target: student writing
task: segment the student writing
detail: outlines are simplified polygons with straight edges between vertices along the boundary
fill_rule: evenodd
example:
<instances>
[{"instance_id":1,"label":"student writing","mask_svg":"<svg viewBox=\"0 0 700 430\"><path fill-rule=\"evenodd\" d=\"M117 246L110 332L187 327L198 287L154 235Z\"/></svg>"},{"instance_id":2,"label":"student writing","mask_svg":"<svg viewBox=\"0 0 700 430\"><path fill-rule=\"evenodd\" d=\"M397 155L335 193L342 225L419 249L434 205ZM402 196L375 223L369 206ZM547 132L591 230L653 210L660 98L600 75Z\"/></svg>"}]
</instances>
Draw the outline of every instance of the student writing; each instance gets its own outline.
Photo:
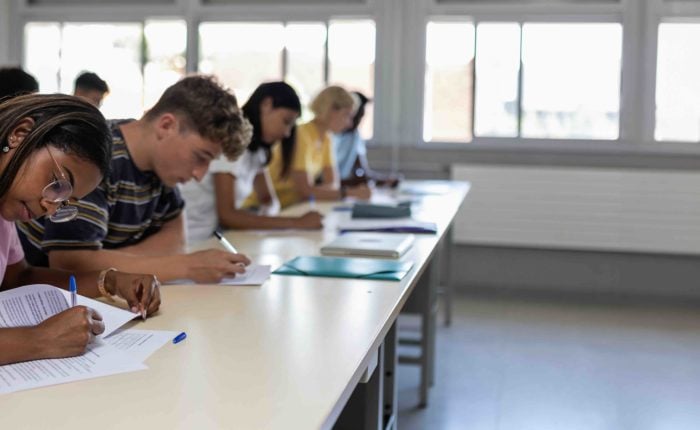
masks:
<instances>
[{"instance_id":1,"label":"student writing","mask_svg":"<svg viewBox=\"0 0 700 430\"><path fill-rule=\"evenodd\" d=\"M43 220L22 223L20 228L25 251L36 263L69 270L86 270L110 267L136 272L153 271L161 280L190 279L200 283L213 282L242 273L250 262L244 255L213 249L190 253L185 253L184 203L176 186L193 178L202 179L211 161L223 154L234 159L243 152L250 139L250 127L238 108L235 96L208 76L189 76L168 88L153 108L138 120L111 121L110 126L113 143L110 173L97 189L76 204L80 212L73 223L56 224Z\"/></svg>"},{"instance_id":2,"label":"student writing","mask_svg":"<svg viewBox=\"0 0 700 430\"><path fill-rule=\"evenodd\" d=\"M44 215L68 225L73 212L72 202L86 195L96 187L109 167L111 148L108 129L102 116L96 108L76 97L56 95L25 95L0 103L0 289L4 290L32 283L48 283L67 289L70 272L31 266L25 260L13 221L24 220ZM83 353L88 342L105 330L100 315L85 306L76 306L47 319L36 327L0 328L0 364L37 359L67 357ZM76 273L82 294L89 297L104 295L124 297L133 311L146 311L150 315L157 311L160 304L158 282L154 276L108 270Z\"/></svg>"},{"instance_id":3,"label":"student writing","mask_svg":"<svg viewBox=\"0 0 700 430\"><path fill-rule=\"evenodd\" d=\"M321 214L311 211L297 217L275 216L279 210L279 203L271 181L267 166L270 160L272 147L277 146L293 149L295 134L295 123L301 112L301 104L295 90L284 82L270 82L259 85L241 110L253 126L253 136L250 144L242 156L234 162L222 157L212 162L210 170L200 182L190 181L182 187L183 195L187 203L188 239L193 242L204 240L219 226L230 229L274 229L283 228L316 229L321 228ZM259 206L257 211L242 208L244 201L255 192ZM289 156L282 163L290 163Z\"/></svg>"}]
</instances>

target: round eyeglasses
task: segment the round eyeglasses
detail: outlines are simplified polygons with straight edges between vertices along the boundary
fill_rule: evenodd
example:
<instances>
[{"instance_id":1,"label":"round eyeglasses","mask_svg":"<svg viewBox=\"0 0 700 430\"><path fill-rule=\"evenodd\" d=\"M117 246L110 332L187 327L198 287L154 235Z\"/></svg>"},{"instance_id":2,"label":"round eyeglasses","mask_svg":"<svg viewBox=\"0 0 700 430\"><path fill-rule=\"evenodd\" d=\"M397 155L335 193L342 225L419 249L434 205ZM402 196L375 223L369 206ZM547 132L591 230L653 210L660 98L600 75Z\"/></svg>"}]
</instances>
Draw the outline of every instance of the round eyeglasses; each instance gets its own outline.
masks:
<instances>
[{"instance_id":1,"label":"round eyeglasses","mask_svg":"<svg viewBox=\"0 0 700 430\"><path fill-rule=\"evenodd\" d=\"M60 205L54 213L48 217L50 221L57 223L66 222L74 219L78 214L78 207L67 204L73 192L73 186L66 177L47 145L47 150L55 165L59 173L52 182L45 186L42 192L42 197L46 200L52 203L60 203Z\"/></svg>"}]
</instances>

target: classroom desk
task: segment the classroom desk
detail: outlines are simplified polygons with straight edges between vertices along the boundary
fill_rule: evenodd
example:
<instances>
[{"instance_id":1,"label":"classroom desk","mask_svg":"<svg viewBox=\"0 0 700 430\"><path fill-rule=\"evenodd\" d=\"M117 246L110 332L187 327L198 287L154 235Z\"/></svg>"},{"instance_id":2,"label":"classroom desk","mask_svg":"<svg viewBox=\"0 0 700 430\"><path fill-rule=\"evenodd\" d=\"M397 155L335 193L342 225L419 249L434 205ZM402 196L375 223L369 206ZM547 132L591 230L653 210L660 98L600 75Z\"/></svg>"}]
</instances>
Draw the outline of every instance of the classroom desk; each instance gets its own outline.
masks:
<instances>
[{"instance_id":1,"label":"classroom desk","mask_svg":"<svg viewBox=\"0 0 700 430\"><path fill-rule=\"evenodd\" d=\"M438 222L439 235L420 235L406 256L417 263L401 282L286 276L274 276L261 287L231 287L211 285L167 285L162 287L163 304L158 314L144 322L133 321L129 326L136 328L187 331L188 339L176 345L167 344L146 361L148 370L21 392L0 396L1 423L3 428L99 429L201 429L220 428L253 429L304 429L329 428L334 425L368 366L382 349L385 338L394 328L396 318L430 260L468 190L467 183L449 182L449 192L444 195L429 195L422 198L415 217ZM335 224L342 213L330 210L335 204L318 202L317 207L327 214L324 231L228 232L227 236L238 248L259 263L277 266L288 259L300 255L317 255L319 245L335 236ZM304 211L303 204L287 212Z\"/></svg>"}]
</instances>

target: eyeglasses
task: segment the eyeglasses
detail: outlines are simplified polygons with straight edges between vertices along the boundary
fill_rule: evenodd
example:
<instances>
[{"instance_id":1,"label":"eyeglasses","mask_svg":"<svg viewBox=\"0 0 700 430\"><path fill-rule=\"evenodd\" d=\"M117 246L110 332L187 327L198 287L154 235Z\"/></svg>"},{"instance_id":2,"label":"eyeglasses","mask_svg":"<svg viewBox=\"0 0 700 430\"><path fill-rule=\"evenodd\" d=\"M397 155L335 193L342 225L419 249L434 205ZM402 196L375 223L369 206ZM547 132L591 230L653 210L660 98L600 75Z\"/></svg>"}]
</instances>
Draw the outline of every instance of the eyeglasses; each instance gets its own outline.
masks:
<instances>
[{"instance_id":1,"label":"eyeglasses","mask_svg":"<svg viewBox=\"0 0 700 430\"><path fill-rule=\"evenodd\" d=\"M67 204L67 202L73 193L73 187L61 169L48 146L47 150L59 173L58 177L44 188L42 192L42 197L52 203L60 203L59 207L53 214L49 216L49 220L55 223L60 223L72 220L78 215L78 208Z\"/></svg>"}]
</instances>

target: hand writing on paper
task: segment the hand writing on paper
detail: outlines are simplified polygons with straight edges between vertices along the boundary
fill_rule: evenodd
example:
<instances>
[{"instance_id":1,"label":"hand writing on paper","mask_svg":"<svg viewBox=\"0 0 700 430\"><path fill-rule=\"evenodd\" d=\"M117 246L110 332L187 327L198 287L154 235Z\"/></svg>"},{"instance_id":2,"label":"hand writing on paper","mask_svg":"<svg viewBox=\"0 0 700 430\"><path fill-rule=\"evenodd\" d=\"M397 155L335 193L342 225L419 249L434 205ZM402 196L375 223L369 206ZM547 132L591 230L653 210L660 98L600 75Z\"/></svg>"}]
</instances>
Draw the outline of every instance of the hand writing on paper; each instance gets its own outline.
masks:
<instances>
[{"instance_id":1,"label":"hand writing on paper","mask_svg":"<svg viewBox=\"0 0 700 430\"><path fill-rule=\"evenodd\" d=\"M322 215L318 212L314 211L310 211L298 217L298 228L307 229L318 229L322 228Z\"/></svg>"},{"instance_id":2,"label":"hand writing on paper","mask_svg":"<svg viewBox=\"0 0 700 430\"><path fill-rule=\"evenodd\" d=\"M38 358L62 358L80 355L84 353L88 344L93 341L95 336L103 333L105 329L101 314L85 306L74 306L47 319L32 329L35 335L35 344L40 347L41 351Z\"/></svg>"},{"instance_id":3,"label":"hand writing on paper","mask_svg":"<svg viewBox=\"0 0 700 430\"><path fill-rule=\"evenodd\" d=\"M250 260L244 254L236 254L226 251L214 249L199 251L185 256L187 260L187 278L199 283L217 283L222 279L228 277L232 277L245 272L245 266L250 265Z\"/></svg>"},{"instance_id":4,"label":"hand writing on paper","mask_svg":"<svg viewBox=\"0 0 700 430\"><path fill-rule=\"evenodd\" d=\"M160 283L154 275L133 274L129 273L114 271L109 271L105 278L105 287L111 293L126 300L130 309L135 312L141 313L144 318L156 312L161 304L160 291Z\"/></svg>"}]
</instances>

